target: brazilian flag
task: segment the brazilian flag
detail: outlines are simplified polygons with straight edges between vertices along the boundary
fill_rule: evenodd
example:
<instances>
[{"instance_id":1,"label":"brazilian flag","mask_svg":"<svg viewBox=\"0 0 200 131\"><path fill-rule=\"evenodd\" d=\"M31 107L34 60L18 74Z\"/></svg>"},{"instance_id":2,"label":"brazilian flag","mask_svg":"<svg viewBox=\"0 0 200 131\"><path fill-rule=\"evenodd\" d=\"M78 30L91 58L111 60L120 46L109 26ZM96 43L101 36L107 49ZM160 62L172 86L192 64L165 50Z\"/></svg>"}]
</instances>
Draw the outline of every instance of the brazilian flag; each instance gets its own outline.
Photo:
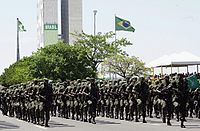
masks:
<instances>
[{"instance_id":1,"label":"brazilian flag","mask_svg":"<svg viewBox=\"0 0 200 131\"><path fill-rule=\"evenodd\" d=\"M17 18L17 21L18 31L23 32L27 31L26 30L24 26L21 21Z\"/></svg>"},{"instance_id":2,"label":"brazilian flag","mask_svg":"<svg viewBox=\"0 0 200 131\"><path fill-rule=\"evenodd\" d=\"M135 30L131 25L129 21L118 17L116 15L115 17L115 30L118 31L122 30L123 31L127 31L134 32Z\"/></svg>"},{"instance_id":3,"label":"brazilian flag","mask_svg":"<svg viewBox=\"0 0 200 131\"><path fill-rule=\"evenodd\" d=\"M190 89L194 89L199 88L199 82L196 76L194 75L187 77L188 85L188 86Z\"/></svg>"}]
</instances>

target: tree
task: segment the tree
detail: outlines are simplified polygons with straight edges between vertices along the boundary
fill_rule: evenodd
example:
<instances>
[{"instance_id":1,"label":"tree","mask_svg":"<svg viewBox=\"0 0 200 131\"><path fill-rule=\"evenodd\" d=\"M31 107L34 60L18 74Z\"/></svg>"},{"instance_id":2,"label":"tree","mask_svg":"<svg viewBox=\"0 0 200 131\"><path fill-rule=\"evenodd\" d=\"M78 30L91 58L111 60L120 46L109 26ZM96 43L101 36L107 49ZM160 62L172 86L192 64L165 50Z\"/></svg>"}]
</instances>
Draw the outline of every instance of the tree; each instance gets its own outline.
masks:
<instances>
[{"instance_id":1,"label":"tree","mask_svg":"<svg viewBox=\"0 0 200 131\"><path fill-rule=\"evenodd\" d=\"M147 74L149 70L145 67L145 63L139 60L137 57L133 56L131 57L126 54L119 54L114 56L113 56L108 59L107 58L104 62L104 65L106 69L106 72L111 73L117 74L118 75L124 78L130 77L143 75Z\"/></svg>"},{"instance_id":2,"label":"tree","mask_svg":"<svg viewBox=\"0 0 200 131\"><path fill-rule=\"evenodd\" d=\"M23 83L33 79L30 74L30 72L29 67L32 62L32 57L24 57L24 58L11 65L10 66L10 67L5 69L3 74L0 77L0 83L5 86L7 86L19 83Z\"/></svg>"},{"instance_id":3,"label":"tree","mask_svg":"<svg viewBox=\"0 0 200 131\"><path fill-rule=\"evenodd\" d=\"M47 78L53 80L59 80L64 81L67 79L71 80L78 79L83 79L87 77L93 77L95 76L95 72L93 70L90 65L91 62L86 58L86 54L85 50L81 47L76 45L77 46L70 45L60 42L59 43L45 47L40 49L31 56L30 57L26 57L17 62L13 64L8 68L4 70L4 72L0 77L0 83L6 86L26 82L34 79L38 79Z\"/></svg>"},{"instance_id":4,"label":"tree","mask_svg":"<svg viewBox=\"0 0 200 131\"><path fill-rule=\"evenodd\" d=\"M79 46L77 46L66 44L61 42L56 44L39 49L38 52L33 55L33 61L34 61L30 68L31 69L31 73L34 78L48 78L54 80L58 80L59 78L62 82L63 81L67 79L71 80L78 79L83 79L87 77L91 77L95 75L89 63L91 62L85 57L86 53L84 49Z\"/></svg>"},{"instance_id":5,"label":"tree","mask_svg":"<svg viewBox=\"0 0 200 131\"><path fill-rule=\"evenodd\" d=\"M99 65L101 63L107 58L117 54L123 52L121 48L122 47L129 45L131 45L131 43L124 38L114 41L110 40L114 37L115 34L112 32L107 32L109 33L101 34L103 33L99 33L96 35L89 35L84 33L78 34L73 34L77 39L74 44L82 47L86 50L87 54L86 55L88 60L92 62L90 64L92 68L96 73Z\"/></svg>"}]
</instances>

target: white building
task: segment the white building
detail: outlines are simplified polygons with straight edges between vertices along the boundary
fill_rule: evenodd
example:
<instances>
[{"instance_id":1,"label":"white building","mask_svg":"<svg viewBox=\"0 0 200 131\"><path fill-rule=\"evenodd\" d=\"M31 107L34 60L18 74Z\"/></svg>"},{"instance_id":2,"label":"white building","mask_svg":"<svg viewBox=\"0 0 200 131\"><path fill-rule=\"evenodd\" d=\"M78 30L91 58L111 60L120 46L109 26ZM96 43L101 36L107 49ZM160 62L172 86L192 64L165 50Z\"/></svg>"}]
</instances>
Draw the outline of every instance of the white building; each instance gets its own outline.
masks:
<instances>
[{"instance_id":1,"label":"white building","mask_svg":"<svg viewBox=\"0 0 200 131\"><path fill-rule=\"evenodd\" d=\"M59 0L38 0L37 7L38 10L37 15L37 23L38 41L39 47L43 47L48 45L51 44L55 44L58 40L58 24L61 24L61 38L67 43L73 43L74 40L72 35L70 35L71 33L78 32L80 33L82 30L82 0L60 0L59 4L60 3L62 5L58 5L58 1ZM59 16L61 16L61 23L58 23ZM58 7L61 6L61 8ZM62 10L57 10L60 9Z\"/></svg>"}]
</instances>

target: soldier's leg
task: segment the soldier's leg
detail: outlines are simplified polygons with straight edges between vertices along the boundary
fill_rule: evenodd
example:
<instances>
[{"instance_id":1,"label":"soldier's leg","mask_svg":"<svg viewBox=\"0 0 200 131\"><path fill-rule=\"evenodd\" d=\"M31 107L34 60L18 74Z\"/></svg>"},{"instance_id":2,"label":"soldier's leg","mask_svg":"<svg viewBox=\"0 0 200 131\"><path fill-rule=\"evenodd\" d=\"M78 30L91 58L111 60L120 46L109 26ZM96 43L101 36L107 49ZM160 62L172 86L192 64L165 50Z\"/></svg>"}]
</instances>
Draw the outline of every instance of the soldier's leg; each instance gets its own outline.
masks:
<instances>
[{"instance_id":1,"label":"soldier's leg","mask_svg":"<svg viewBox=\"0 0 200 131\"><path fill-rule=\"evenodd\" d=\"M38 109L36 109L36 124L39 125L40 123L40 110Z\"/></svg>"},{"instance_id":2,"label":"soldier's leg","mask_svg":"<svg viewBox=\"0 0 200 131\"><path fill-rule=\"evenodd\" d=\"M30 122L31 118L30 109L28 107L27 112L27 121Z\"/></svg>"},{"instance_id":3,"label":"soldier's leg","mask_svg":"<svg viewBox=\"0 0 200 131\"><path fill-rule=\"evenodd\" d=\"M186 128L184 124L185 118L184 113L182 111L180 119L181 121L181 128Z\"/></svg>"},{"instance_id":4,"label":"soldier's leg","mask_svg":"<svg viewBox=\"0 0 200 131\"><path fill-rule=\"evenodd\" d=\"M69 119L70 113L70 107L68 106L66 106L66 119Z\"/></svg>"},{"instance_id":5,"label":"soldier's leg","mask_svg":"<svg viewBox=\"0 0 200 131\"><path fill-rule=\"evenodd\" d=\"M128 120L129 120L129 106L125 106L125 119Z\"/></svg>"},{"instance_id":6,"label":"soldier's leg","mask_svg":"<svg viewBox=\"0 0 200 131\"><path fill-rule=\"evenodd\" d=\"M58 117L62 116L61 115L61 105L62 104L58 103Z\"/></svg>"},{"instance_id":7,"label":"soldier's leg","mask_svg":"<svg viewBox=\"0 0 200 131\"><path fill-rule=\"evenodd\" d=\"M119 115L119 106L116 105L115 108L115 119L118 119Z\"/></svg>"},{"instance_id":8,"label":"soldier's leg","mask_svg":"<svg viewBox=\"0 0 200 131\"><path fill-rule=\"evenodd\" d=\"M22 106L20 106L19 111L19 119L22 119L23 117L23 116L22 113L23 115L22 111L22 109L23 111Z\"/></svg>"},{"instance_id":9,"label":"soldier's leg","mask_svg":"<svg viewBox=\"0 0 200 131\"><path fill-rule=\"evenodd\" d=\"M79 120L80 112L80 106L76 106L76 120Z\"/></svg>"},{"instance_id":10,"label":"soldier's leg","mask_svg":"<svg viewBox=\"0 0 200 131\"><path fill-rule=\"evenodd\" d=\"M181 124L181 128L185 128L184 121L186 121L185 116L186 118L186 109L184 107L180 107L180 118Z\"/></svg>"},{"instance_id":11,"label":"soldier's leg","mask_svg":"<svg viewBox=\"0 0 200 131\"><path fill-rule=\"evenodd\" d=\"M45 123L44 113L44 109L40 109L40 117L41 123L39 123L43 126Z\"/></svg>"},{"instance_id":12,"label":"soldier's leg","mask_svg":"<svg viewBox=\"0 0 200 131\"><path fill-rule=\"evenodd\" d=\"M84 122L85 122L89 121L87 120L88 114L88 106L84 106Z\"/></svg>"},{"instance_id":13,"label":"soldier's leg","mask_svg":"<svg viewBox=\"0 0 200 131\"><path fill-rule=\"evenodd\" d=\"M32 107L30 110L31 122L32 124L34 120L33 109Z\"/></svg>"},{"instance_id":14,"label":"soldier's leg","mask_svg":"<svg viewBox=\"0 0 200 131\"><path fill-rule=\"evenodd\" d=\"M71 106L68 106L68 115L70 119L71 116Z\"/></svg>"},{"instance_id":15,"label":"soldier's leg","mask_svg":"<svg viewBox=\"0 0 200 131\"><path fill-rule=\"evenodd\" d=\"M97 102L95 101L94 100L91 108L92 108L92 124L96 124L96 119L95 121L96 115Z\"/></svg>"},{"instance_id":16,"label":"soldier's leg","mask_svg":"<svg viewBox=\"0 0 200 131\"><path fill-rule=\"evenodd\" d=\"M189 108L189 114L190 118L193 118L193 112L194 108L193 103L190 103Z\"/></svg>"},{"instance_id":17,"label":"soldier's leg","mask_svg":"<svg viewBox=\"0 0 200 131\"><path fill-rule=\"evenodd\" d=\"M166 123L166 116L167 114L166 107L162 107L161 109L162 121L164 123Z\"/></svg>"},{"instance_id":18,"label":"soldier's leg","mask_svg":"<svg viewBox=\"0 0 200 131\"><path fill-rule=\"evenodd\" d=\"M101 109L101 113L102 115L100 116L104 117L105 115L105 106L106 105L102 104Z\"/></svg>"},{"instance_id":19,"label":"soldier's leg","mask_svg":"<svg viewBox=\"0 0 200 131\"><path fill-rule=\"evenodd\" d=\"M66 118L67 117L67 113L66 109L67 107L64 103L63 107L62 112L63 110L63 117Z\"/></svg>"},{"instance_id":20,"label":"soldier's leg","mask_svg":"<svg viewBox=\"0 0 200 131\"><path fill-rule=\"evenodd\" d=\"M99 116L101 111L101 103L102 102L98 101L97 108L97 116Z\"/></svg>"},{"instance_id":21,"label":"soldier's leg","mask_svg":"<svg viewBox=\"0 0 200 131\"><path fill-rule=\"evenodd\" d=\"M11 117L11 105L9 105L8 110L8 116Z\"/></svg>"},{"instance_id":22,"label":"soldier's leg","mask_svg":"<svg viewBox=\"0 0 200 131\"><path fill-rule=\"evenodd\" d=\"M111 111L110 116L110 118L114 118L114 105L112 105L110 111Z\"/></svg>"},{"instance_id":23,"label":"soldier's leg","mask_svg":"<svg viewBox=\"0 0 200 131\"><path fill-rule=\"evenodd\" d=\"M36 124L36 108L34 106L33 115L33 123Z\"/></svg>"},{"instance_id":24,"label":"soldier's leg","mask_svg":"<svg viewBox=\"0 0 200 131\"><path fill-rule=\"evenodd\" d=\"M63 117L64 113L64 107L65 106L61 105L60 110L60 117Z\"/></svg>"},{"instance_id":25,"label":"soldier's leg","mask_svg":"<svg viewBox=\"0 0 200 131\"><path fill-rule=\"evenodd\" d=\"M83 112L83 106L81 106L80 109L80 120L83 121L84 121Z\"/></svg>"},{"instance_id":26,"label":"soldier's leg","mask_svg":"<svg viewBox=\"0 0 200 131\"><path fill-rule=\"evenodd\" d=\"M180 118L179 115L179 109L178 105L175 109L175 111L177 122L178 122Z\"/></svg>"},{"instance_id":27,"label":"soldier's leg","mask_svg":"<svg viewBox=\"0 0 200 131\"><path fill-rule=\"evenodd\" d=\"M8 111L8 105L6 104L4 104L4 115L6 115L7 117Z\"/></svg>"},{"instance_id":28,"label":"soldier's leg","mask_svg":"<svg viewBox=\"0 0 200 131\"><path fill-rule=\"evenodd\" d=\"M106 117L109 117L110 113L110 106L108 105L106 105Z\"/></svg>"},{"instance_id":29,"label":"soldier's leg","mask_svg":"<svg viewBox=\"0 0 200 131\"><path fill-rule=\"evenodd\" d=\"M171 106L167 106L167 125L170 126L171 126L171 122L170 122L172 114L172 107Z\"/></svg>"},{"instance_id":30,"label":"soldier's leg","mask_svg":"<svg viewBox=\"0 0 200 131\"><path fill-rule=\"evenodd\" d=\"M120 120L124 120L124 106L121 106L120 109Z\"/></svg>"},{"instance_id":31,"label":"soldier's leg","mask_svg":"<svg viewBox=\"0 0 200 131\"><path fill-rule=\"evenodd\" d=\"M154 107L154 111L156 119L157 118L159 118L159 111L158 104L155 104Z\"/></svg>"},{"instance_id":32,"label":"soldier's leg","mask_svg":"<svg viewBox=\"0 0 200 131\"><path fill-rule=\"evenodd\" d=\"M143 123L147 123L145 119L146 115L146 102L144 102L146 101L142 102L142 111Z\"/></svg>"},{"instance_id":33,"label":"soldier's leg","mask_svg":"<svg viewBox=\"0 0 200 131\"><path fill-rule=\"evenodd\" d=\"M53 105L53 116L56 117L57 112L56 114L57 109L57 106L55 105Z\"/></svg>"},{"instance_id":34,"label":"soldier's leg","mask_svg":"<svg viewBox=\"0 0 200 131\"><path fill-rule=\"evenodd\" d=\"M73 105L71 108L72 118L72 120L75 120L75 107Z\"/></svg>"},{"instance_id":35,"label":"soldier's leg","mask_svg":"<svg viewBox=\"0 0 200 131\"><path fill-rule=\"evenodd\" d=\"M47 109L45 109L45 127L49 127L48 123L50 119L50 111L47 107Z\"/></svg>"},{"instance_id":36,"label":"soldier's leg","mask_svg":"<svg viewBox=\"0 0 200 131\"><path fill-rule=\"evenodd\" d=\"M150 107L149 111L150 115L149 114L150 118L153 118L153 114L152 116L153 112L153 102L150 102Z\"/></svg>"},{"instance_id":37,"label":"soldier's leg","mask_svg":"<svg viewBox=\"0 0 200 131\"><path fill-rule=\"evenodd\" d=\"M138 117L138 110L139 106L137 104L135 105L134 106L135 118L135 122L139 122Z\"/></svg>"},{"instance_id":38,"label":"soldier's leg","mask_svg":"<svg viewBox=\"0 0 200 131\"><path fill-rule=\"evenodd\" d=\"M51 108L51 116L54 116L54 105L52 105Z\"/></svg>"},{"instance_id":39,"label":"soldier's leg","mask_svg":"<svg viewBox=\"0 0 200 131\"><path fill-rule=\"evenodd\" d=\"M92 105L90 104L88 109L89 111L89 120L88 120L90 124L92 121L92 114L93 116L92 112L93 114L92 109Z\"/></svg>"},{"instance_id":40,"label":"soldier's leg","mask_svg":"<svg viewBox=\"0 0 200 131\"><path fill-rule=\"evenodd\" d=\"M25 120L26 120L26 107L24 105L22 112L22 119Z\"/></svg>"},{"instance_id":41,"label":"soldier's leg","mask_svg":"<svg viewBox=\"0 0 200 131\"><path fill-rule=\"evenodd\" d=\"M133 115L134 117L134 110L133 105L129 107L129 112L130 110L129 116L130 114L130 120L133 121L134 119Z\"/></svg>"},{"instance_id":42,"label":"soldier's leg","mask_svg":"<svg viewBox=\"0 0 200 131\"><path fill-rule=\"evenodd\" d=\"M11 117L14 117L14 106L12 106L11 111Z\"/></svg>"},{"instance_id":43,"label":"soldier's leg","mask_svg":"<svg viewBox=\"0 0 200 131\"><path fill-rule=\"evenodd\" d=\"M16 118L19 118L19 106L16 106L15 112ZM6 112L9 112L9 108L8 106L8 111Z\"/></svg>"}]
</instances>

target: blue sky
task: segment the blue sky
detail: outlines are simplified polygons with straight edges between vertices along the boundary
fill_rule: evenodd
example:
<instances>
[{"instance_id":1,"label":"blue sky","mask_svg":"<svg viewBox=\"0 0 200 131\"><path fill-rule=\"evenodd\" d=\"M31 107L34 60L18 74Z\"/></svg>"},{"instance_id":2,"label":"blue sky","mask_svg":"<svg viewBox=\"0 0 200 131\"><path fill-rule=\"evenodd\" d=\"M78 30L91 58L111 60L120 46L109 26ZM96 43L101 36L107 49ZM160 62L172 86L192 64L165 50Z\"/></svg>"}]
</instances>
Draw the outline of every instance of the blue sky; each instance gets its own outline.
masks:
<instances>
[{"instance_id":1,"label":"blue sky","mask_svg":"<svg viewBox=\"0 0 200 131\"><path fill-rule=\"evenodd\" d=\"M93 34L93 10L97 10L97 32L103 32L114 31L114 16L115 14L120 17L129 20L136 30L134 33L128 32L117 32L117 38L125 37L134 44L124 49L130 54L137 56L142 60L147 63L163 55L177 52L188 51L200 57L200 0L122 0L124 1L116 0L83 0L83 29L86 33ZM36 23L37 25L37 10L36 8L37 0L14 0L12 1L2 0L0 6L0 16L1 20L0 41L1 46L0 51L0 75L4 69L16 61L16 18L19 17L27 30L26 34L21 32L20 41L21 56L28 56L32 54L32 52L37 50Z\"/></svg>"}]
</instances>

